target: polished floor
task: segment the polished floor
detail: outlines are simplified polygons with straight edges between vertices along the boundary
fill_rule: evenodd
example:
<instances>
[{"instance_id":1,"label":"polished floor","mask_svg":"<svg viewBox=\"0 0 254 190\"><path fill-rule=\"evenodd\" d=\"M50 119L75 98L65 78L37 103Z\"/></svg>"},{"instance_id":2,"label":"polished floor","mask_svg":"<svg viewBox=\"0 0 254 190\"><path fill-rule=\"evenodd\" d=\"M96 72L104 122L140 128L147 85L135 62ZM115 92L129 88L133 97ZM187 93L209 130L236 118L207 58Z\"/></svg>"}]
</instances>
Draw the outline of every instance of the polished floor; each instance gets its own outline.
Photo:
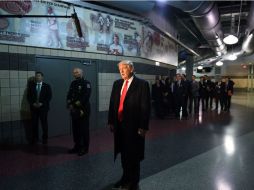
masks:
<instances>
[{"instance_id":1,"label":"polished floor","mask_svg":"<svg viewBox=\"0 0 254 190\"><path fill-rule=\"evenodd\" d=\"M206 112L201 113L197 116L192 116L187 120L176 120L169 117L163 120L152 119L150 125L150 130L147 137L146 148L146 157L141 166L141 174L140 189L145 190L254 190L254 184L254 93L236 93L232 99L232 106L230 112L210 110ZM0 189L3 190L73 190L107 190L111 189L113 183L118 180L121 175L121 170L120 159L118 158L115 164L113 161L113 138L111 133L105 128L91 132L91 144L89 154L81 157L74 155L70 155L66 153L72 144L72 138L68 136L54 138L50 138L48 146L39 145L32 147L28 145L12 145L1 147L0 152Z\"/></svg>"}]
</instances>

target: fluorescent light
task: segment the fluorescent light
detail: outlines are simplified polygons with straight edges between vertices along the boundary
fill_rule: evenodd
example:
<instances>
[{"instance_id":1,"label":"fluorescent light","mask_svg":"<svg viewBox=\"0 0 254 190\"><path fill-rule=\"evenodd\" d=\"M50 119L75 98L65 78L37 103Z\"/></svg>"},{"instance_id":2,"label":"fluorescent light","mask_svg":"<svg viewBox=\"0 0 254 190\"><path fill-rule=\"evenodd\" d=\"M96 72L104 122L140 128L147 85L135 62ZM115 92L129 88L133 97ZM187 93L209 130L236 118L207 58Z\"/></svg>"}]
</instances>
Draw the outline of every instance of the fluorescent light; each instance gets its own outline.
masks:
<instances>
[{"instance_id":1,"label":"fluorescent light","mask_svg":"<svg viewBox=\"0 0 254 190\"><path fill-rule=\"evenodd\" d=\"M201 70L203 69L203 66L198 66L198 69Z\"/></svg>"},{"instance_id":2,"label":"fluorescent light","mask_svg":"<svg viewBox=\"0 0 254 190\"><path fill-rule=\"evenodd\" d=\"M155 62L156 67L157 66L160 66L160 62Z\"/></svg>"},{"instance_id":3,"label":"fluorescent light","mask_svg":"<svg viewBox=\"0 0 254 190\"><path fill-rule=\"evenodd\" d=\"M223 41L224 43L229 45L236 44L238 42L238 38L235 36L231 34L229 35L223 39Z\"/></svg>"},{"instance_id":4,"label":"fluorescent light","mask_svg":"<svg viewBox=\"0 0 254 190\"><path fill-rule=\"evenodd\" d=\"M222 66L223 64L223 62L222 61L218 61L217 63L216 61L216 66Z\"/></svg>"},{"instance_id":5,"label":"fluorescent light","mask_svg":"<svg viewBox=\"0 0 254 190\"><path fill-rule=\"evenodd\" d=\"M231 54L228 56L228 60L229 60L233 61L237 59L237 56L235 54Z\"/></svg>"},{"instance_id":6,"label":"fluorescent light","mask_svg":"<svg viewBox=\"0 0 254 190\"><path fill-rule=\"evenodd\" d=\"M186 70L186 67L182 67L181 70L184 71Z\"/></svg>"}]
</instances>

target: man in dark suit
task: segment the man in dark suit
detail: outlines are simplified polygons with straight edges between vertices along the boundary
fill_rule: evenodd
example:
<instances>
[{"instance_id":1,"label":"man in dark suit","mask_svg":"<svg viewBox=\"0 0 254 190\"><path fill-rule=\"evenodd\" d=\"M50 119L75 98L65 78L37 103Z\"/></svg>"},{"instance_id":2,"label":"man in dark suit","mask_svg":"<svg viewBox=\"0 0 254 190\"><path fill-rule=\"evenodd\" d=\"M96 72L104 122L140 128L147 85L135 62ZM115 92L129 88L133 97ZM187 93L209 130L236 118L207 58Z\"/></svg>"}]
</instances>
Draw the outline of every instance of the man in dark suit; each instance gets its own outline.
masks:
<instances>
[{"instance_id":1,"label":"man in dark suit","mask_svg":"<svg viewBox=\"0 0 254 190\"><path fill-rule=\"evenodd\" d=\"M229 78L231 77L226 77L226 83L224 84L226 84L225 88L226 86L225 92L226 90L226 94L225 109L223 110L227 111L230 111L231 103L231 98L233 94L234 90L234 85L235 83Z\"/></svg>"},{"instance_id":2,"label":"man in dark suit","mask_svg":"<svg viewBox=\"0 0 254 190\"><path fill-rule=\"evenodd\" d=\"M132 62L128 60L123 60L118 65L119 71L122 78L114 82L111 94L110 101L108 119L108 125L111 131L114 132L114 140L115 150L114 158L116 159L117 154L121 153L121 161L123 170L123 174L120 180L114 185L113 189L117 189L121 188L131 190L137 190L140 177L140 163L144 158L145 136L148 129L150 113L150 91L148 82L138 78L133 74L134 70L134 67Z\"/></svg>"},{"instance_id":3,"label":"man in dark suit","mask_svg":"<svg viewBox=\"0 0 254 190\"><path fill-rule=\"evenodd\" d=\"M28 89L27 98L30 105L31 116L32 122L32 134L31 143L33 144L38 142L39 136L38 125L39 127L39 120L40 118L42 129L42 142L43 144L47 144L48 134L48 123L47 119L49 108L49 103L52 97L52 93L50 85L44 82L43 81L43 73L41 72L36 72L35 75L35 81L34 81L28 85Z\"/></svg>"}]
</instances>

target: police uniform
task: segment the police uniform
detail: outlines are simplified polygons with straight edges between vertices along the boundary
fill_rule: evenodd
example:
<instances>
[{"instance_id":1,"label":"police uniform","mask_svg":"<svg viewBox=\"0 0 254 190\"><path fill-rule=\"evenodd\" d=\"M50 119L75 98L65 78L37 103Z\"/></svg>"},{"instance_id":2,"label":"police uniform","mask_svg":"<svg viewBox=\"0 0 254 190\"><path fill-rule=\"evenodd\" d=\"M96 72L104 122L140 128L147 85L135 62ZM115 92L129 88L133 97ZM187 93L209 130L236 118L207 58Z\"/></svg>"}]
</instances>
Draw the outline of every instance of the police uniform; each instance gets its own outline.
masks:
<instances>
[{"instance_id":1,"label":"police uniform","mask_svg":"<svg viewBox=\"0 0 254 190\"><path fill-rule=\"evenodd\" d=\"M72 119L72 127L74 144L74 148L69 151L69 153L77 153L80 155L86 154L88 152L89 146L89 124L90 108L90 104L89 100L91 93L91 83L83 78L80 78L73 81L72 82L69 89L67 97L67 104L70 110L70 112Z\"/></svg>"}]
</instances>

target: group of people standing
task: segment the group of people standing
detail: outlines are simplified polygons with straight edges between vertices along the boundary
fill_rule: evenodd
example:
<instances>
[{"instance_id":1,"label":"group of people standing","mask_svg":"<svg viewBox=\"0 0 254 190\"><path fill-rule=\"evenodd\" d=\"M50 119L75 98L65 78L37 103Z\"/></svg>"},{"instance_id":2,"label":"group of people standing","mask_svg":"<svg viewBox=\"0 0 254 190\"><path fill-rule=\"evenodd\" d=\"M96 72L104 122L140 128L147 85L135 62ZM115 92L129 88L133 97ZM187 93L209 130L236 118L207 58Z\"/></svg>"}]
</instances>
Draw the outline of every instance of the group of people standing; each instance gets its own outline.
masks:
<instances>
[{"instance_id":1,"label":"group of people standing","mask_svg":"<svg viewBox=\"0 0 254 190\"><path fill-rule=\"evenodd\" d=\"M121 161L123 173L121 178L115 183L112 189L138 190L140 177L140 162L144 159L145 141L145 137L148 130L151 106L150 108L151 101L149 83L135 76L133 62L129 60L124 60L118 63L118 67L121 79L115 81L113 85L110 99L108 117L108 127L114 135L114 158L121 153ZM167 114L174 113L177 118L180 118L180 113L182 110L182 117L185 118L194 111L195 115L199 113L200 101L204 112L210 107L212 109L214 99L217 110L220 102L221 110L229 111L233 92L234 82L228 77L224 78L220 81L214 82L207 76L202 76L198 82L194 74L191 81L187 80L184 74L176 74L175 79L171 81L169 78L164 79L157 76L155 82L152 86L152 102L155 108L155 112L158 117L162 118ZM84 79L82 69L78 68L74 68L73 73L74 79L71 84L68 91L66 101L72 120L72 126L74 147L68 152L77 154L81 156L88 153L89 145L89 125L91 85L89 81ZM42 143L47 145L48 133L47 115L49 110L49 103L52 97L51 86L43 81L43 72L36 72L34 81L28 87L28 91L27 98L30 103L33 133L32 143L37 143L39 138L38 133L38 125L40 119L42 127Z\"/></svg>"},{"instance_id":2,"label":"group of people standing","mask_svg":"<svg viewBox=\"0 0 254 190\"><path fill-rule=\"evenodd\" d=\"M140 162L144 159L145 141L145 135L148 130L150 114L150 100L151 102L149 84L147 81L137 78L134 74L134 66L132 61L128 60L119 61L118 67L121 79L115 81L111 93L108 117L108 127L114 135L114 160L118 154L121 154L121 160L123 173L121 178L114 184L112 189L139 190L140 170ZM74 153L80 156L88 153L89 145L89 125L90 105L89 100L91 93L91 86L90 82L84 79L82 69L76 67L73 71L74 79L70 85L66 100L67 108L69 109L72 120L72 129L73 133L74 147L67 152L72 154ZM36 144L39 139L39 133L38 128L40 119L42 128L42 143L46 145L48 137L48 123L47 119L49 108L49 104L52 97L51 86L43 81L43 72L36 72L34 81L28 85L28 89L27 98L30 104L32 127L32 134L31 143Z\"/></svg>"},{"instance_id":3,"label":"group of people standing","mask_svg":"<svg viewBox=\"0 0 254 190\"><path fill-rule=\"evenodd\" d=\"M152 86L152 98L156 116L161 119L170 114L174 114L177 119L180 119L180 113L182 110L182 118L187 119L188 115L193 113L198 114L200 106L201 104L202 111L207 111L209 108L212 109L215 102L215 108L213 109L218 109L220 104L220 109L224 111L230 111L231 103L231 96L233 95L234 87L234 82L228 77L223 78L219 81L213 82L209 76L205 75L200 77L199 82L194 74L191 80L187 80L185 74L177 74L172 81L168 76L166 79L156 75L155 82Z\"/></svg>"},{"instance_id":4,"label":"group of people standing","mask_svg":"<svg viewBox=\"0 0 254 190\"><path fill-rule=\"evenodd\" d=\"M90 105L89 100L91 93L91 86L90 82L84 79L82 69L78 68L73 68L73 75L75 79L70 85L66 100L67 107L70 111L70 113L72 120L72 129L73 133L74 147L68 151L70 153L76 153L81 156L88 153L89 143L89 125ZM51 86L43 81L44 76L42 72L36 72L35 75L34 80L28 84L27 99L30 105L31 119L31 136L29 140L32 145L37 144L39 140L39 121L41 122L42 132L42 144L47 145L48 141L48 112L50 108L50 102L52 98L52 93Z\"/></svg>"}]
</instances>

